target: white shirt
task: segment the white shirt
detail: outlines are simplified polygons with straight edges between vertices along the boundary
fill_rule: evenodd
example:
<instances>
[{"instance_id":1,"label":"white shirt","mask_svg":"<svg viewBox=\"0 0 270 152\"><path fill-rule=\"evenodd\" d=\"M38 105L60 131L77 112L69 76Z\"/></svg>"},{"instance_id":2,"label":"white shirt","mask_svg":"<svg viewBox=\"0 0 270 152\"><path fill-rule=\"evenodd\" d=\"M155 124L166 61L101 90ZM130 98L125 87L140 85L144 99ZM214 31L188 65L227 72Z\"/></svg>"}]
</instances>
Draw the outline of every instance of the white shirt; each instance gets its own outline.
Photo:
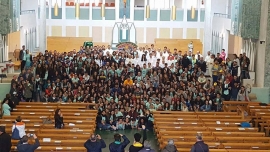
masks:
<instances>
[{"instance_id":1,"label":"white shirt","mask_svg":"<svg viewBox=\"0 0 270 152\"><path fill-rule=\"evenodd\" d=\"M107 54L108 51L111 56L113 54L113 50L112 49L108 49L108 47L103 53L103 55L105 55Z\"/></svg>"}]
</instances>

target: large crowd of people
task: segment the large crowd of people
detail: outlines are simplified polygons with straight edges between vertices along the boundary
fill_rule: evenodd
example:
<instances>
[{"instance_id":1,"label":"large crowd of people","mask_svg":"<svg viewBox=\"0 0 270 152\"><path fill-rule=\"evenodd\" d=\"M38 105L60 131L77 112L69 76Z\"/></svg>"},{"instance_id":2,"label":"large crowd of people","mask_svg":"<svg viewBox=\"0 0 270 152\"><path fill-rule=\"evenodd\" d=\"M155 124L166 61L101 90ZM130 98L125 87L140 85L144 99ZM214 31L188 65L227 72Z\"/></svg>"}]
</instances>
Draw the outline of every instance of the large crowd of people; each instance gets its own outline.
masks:
<instances>
[{"instance_id":1,"label":"large crowd of people","mask_svg":"<svg viewBox=\"0 0 270 152\"><path fill-rule=\"evenodd\" d=\"M96 106L89 108L96 108L99 112L99 116L97 120L97 125L99 129L110 130L141 128L142 125L146 125L147 129L151 129L153 120L151 111L155 110L188 111L222 111L222 102L225 100L235 100L244 101L249 100L247 91L244 86L241 86L241 80L249 77L248 69L250 61L244 52L238 58L235 54L233 59L226 58L227 56L224 49L215 55L209 51L204 58L198 50L194 55L192 51L183 52L176 49L170 51L167 47L156 49L152 44L151 46L142 47L125 50L126 49L112 50L109 45L106 49L105 46L81 47L78 51L74 50L69 52L46 51L35 56L30 55L28 50L23 46L20 52L21 68L21 72L18 77L16 75L11 82L11 90L3 102L3 115L10 115L10 111L20 102L85 102L96 103Z\"/></svg>"}]
</instances>

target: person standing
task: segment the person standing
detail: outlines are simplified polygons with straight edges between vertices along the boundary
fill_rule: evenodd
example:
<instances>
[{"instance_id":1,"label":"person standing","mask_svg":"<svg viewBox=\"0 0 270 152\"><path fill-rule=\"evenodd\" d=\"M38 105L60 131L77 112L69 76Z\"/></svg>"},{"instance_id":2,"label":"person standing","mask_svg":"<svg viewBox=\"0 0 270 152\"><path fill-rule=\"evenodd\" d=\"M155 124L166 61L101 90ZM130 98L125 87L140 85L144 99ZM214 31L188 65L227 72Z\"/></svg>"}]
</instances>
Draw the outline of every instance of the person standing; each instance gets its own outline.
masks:
<instances>
[{"instance_id":1,"label":"person standing","mask_svg":"<svg viewBox=\"0 0 270 152\"><path fill-rule=\"evenodd\" d=\"M100 135L97 135L93 134L89 137L91 138L87 140L84 144L84 146L87 150L87 152L102 152L102 149L105 148L106 148L106 144L103 139L102 139Z\"/></svg>"},{"instance_id":2,"label":"person standing","mask_svg":"<svg viewBox=\"0 0 270 152\"><path fill-rule=\"evenodd\" d=\"M146 140L144 143L144 148L139 151L140 152L155 152L155 150L151 148L151 144L150 141Z\"/></svg>"},{"instance_id":3,"label":"person standing","mask_svg":"<svg viewBox=\"0 0 270 152\"><path fill-rule=\"evenodd\" d=\"M10 116L11 114L10 115L11 108L8 104L9 100L5 100L3 103L2 108L2 116Z\"/></svg>"},{"instance_id":4,"label":"person standing","mask_svg":"<svg viewBox=\"0 0 270 152\"><path fill-rule=\"evenodd\" d=\"M11 136L7 133L5 131L5 126L0 126L0 152L10 152L12 144L11 141Z\"/></svg>"},{"instance_id":5,"label":"person standing","mask_svg":"<svg viewBox=\"0 0 270 152\"><path fill-rule=\"evenodd\" d=\"M25 45L23 45L21 51L20 49L19 58L21 62L21 72L22 72L25 66L26 62L26 55L25 57L26 54Z\"/></svg>"},{"instance_id":6,"label":"person standing","mask_svg":"<svg viewBox=\"0 0 270 152\"><path fill-rule=\"evenodd\" d=\"M29 52L29 50L26 50L26 54L24 55L25 57L25 69L29 69L32 65L32 56Z\"/></svg>"},{"instance_id":7,"label":"person standing","mask_svg":"<svg viewBox=\"0 0 270 152\"><path fill-rule=\"evenodd\" d=\"M201 134L197 134L196 138L197 142L193 145L190 152L209 152L209 148L207 144L205 144L202 138L202 135Z\"/></svg>"},{"instance_id":8,"label":"person standing","mask_svg":"<svg viewBox=\"0 0 270 152\"><path fill-rule=\"evenodd\" d=\"M168 144L166 146L161 152L178 152L177 149L177 148L174 143L174 140L170 139L168 142Z\"/></svg>"},{"instance_id":9,"label":"person standing","mask_svg":"<svg viewBox=\"0 0 270 152\"><path fill-rule=\"evenodd\" d=\"M40 143L36 135L34 134L28 134L24 136L23 136L21 140L18 142L17 147L18 152L34 152L40 145ZM28 143L28 141L30 137L33 137L35 139L35 143L32 145Z\"/></svg>"},{"instance_id":10,"label":"person standing","mask_svg":"<svg viewBox=\"0 0 270 152\"><path fill-rule=\"evenodd\" d=\"M64 124L63 119L63 114L62 114L60 109L56 109L54 117L55 121L55 127L56 129L60 129L63 128Z\"/></svg>"},{"instance_id":11,"label":"person standing","mask_svg":"<svg viewBox=\"0 0 270 152\"><path fill-rule=\"evenodd\" d=\"M145 125L142 125L143 133L143 140L144 141L140 142L141 138L141 134L137 133L134 134L134 141L133 146L132 144L129 148L129 152L138 152L142 149L144 148L144 144L143 146L145 140L147 139L146 134L146 129Z\"/></svg>"},{"instance_id":12,"label":"person standing","mask_svg":"<svg viewBox=\"0 0 270 152\"><path fill-rule=\"evenodd\" d=\"M193 52L194 44L193 46L193 41L191 41L188 45L188 50L191 52Z\"/></svg>"},{"instance_id":13,"label":"person standing","mask_svg":"<svg viewBox=\"0 0 270 152\"><path fill-rule=\"evenodd\" d=\"M28 78L24 84L24 89L25 87L24 93L24 97L25 97L27 102L28 102L32 101L32 97L33 85L30 83L29 82Z\"/></svg>"},{"instance_id":14,"label":"person standing","mask_svg":"<svg viewBox=\"0 0 270 152\"><path fill-rule=\"evenodd\" d=\"M116 134L115 133L114 138L115 141L110 144L109 147L110 152L123 152L125 151L125 147L130 143L129 139L124 135L120 134ZM121 138L125 139L123 140L125 141L121 142Z\"/></svg>"}]
</instances>

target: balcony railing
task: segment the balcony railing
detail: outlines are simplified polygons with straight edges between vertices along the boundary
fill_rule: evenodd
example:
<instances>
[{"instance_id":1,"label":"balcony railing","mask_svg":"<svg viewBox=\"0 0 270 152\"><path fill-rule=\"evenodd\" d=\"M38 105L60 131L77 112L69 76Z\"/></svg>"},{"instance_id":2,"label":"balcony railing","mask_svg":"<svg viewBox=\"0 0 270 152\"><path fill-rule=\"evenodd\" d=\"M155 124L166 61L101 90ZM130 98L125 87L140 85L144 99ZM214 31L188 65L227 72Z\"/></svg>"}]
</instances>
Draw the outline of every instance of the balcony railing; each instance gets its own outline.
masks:
<instances>
[{"instance_id":1,"label":"balcony railing","mask_svg":"<svg viewBox=\"0 0 270 152\"><path fill-rule=\"evenodd\" d=\"M35 13L35 10L23 10L25 11L21 11L21 15L26 14L31 14Z\"/></svg>"},{"instance_id":2,"label":"balcony railing","mask_svg":"<svg viewBox=\"0 0 270 152\"><path fill-rule=\"evenodd\" d=\"M214 16L219 17L226 18L230 18L232 16L230 14L226 14L218 13L214 13Z\"/></svg>"}]
</instances>

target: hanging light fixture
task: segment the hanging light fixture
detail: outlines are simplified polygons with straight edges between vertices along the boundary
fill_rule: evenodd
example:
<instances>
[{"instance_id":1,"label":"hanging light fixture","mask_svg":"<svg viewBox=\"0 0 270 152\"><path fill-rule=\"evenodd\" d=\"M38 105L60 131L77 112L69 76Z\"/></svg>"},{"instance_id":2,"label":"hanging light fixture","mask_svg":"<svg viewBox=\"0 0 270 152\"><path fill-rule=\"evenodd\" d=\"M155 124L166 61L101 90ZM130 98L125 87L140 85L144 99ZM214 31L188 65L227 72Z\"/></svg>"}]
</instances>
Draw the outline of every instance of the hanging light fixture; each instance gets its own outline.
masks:
<instances>
[{"instance_id":1,"label":"hanging light fixture","mask_svg":"<svg viewBox=\"0 0 270 152\"><path fill-rule=\"evenodd\" d=\"M80 14L80 4L79 0L77 0L77 1L75 5L75 17L78 18L79 18Z\"/></svg>"},{"instance_id":2,"label":"hanging light fixture","mask_svg":"<svg viewBox=\"0 0 270 152\"><path fill-rule=\"evenodd\" d=\"M191 10L191 18L194 19L195 19L195 15L196 11L194 7L192 5Z\"/></svg>"},{"instance_id":3,"label":"hanging light fixture","mask_svg":"<svg viewBox=\"0 0 270 152\"><path fill-rule=\"evenodd\" d=\"M105 17L105 4L102 4L101 7L101 17Z\"/></svg>"},{"instance_id":4,"label":"hanging light fixture","mask_svg":"<svg viewBox=\"0 0 270 152\"><path fill-rule=\"evenodd\" d=\"M58 16L58 9L59 9L57 0L56 1L54 7L54 16Z\"/></svg>"},{"instance_id":5,"label":"hanging light fixture","mask_svg":"<svg viewBox=\"0 0 270 152\"><path fill-rule=\"evenodd\" d=\"M171 18L172 20L176 20L176 7L177 6L173 5L171 11Z\"/></svg>"}]
</instances>

